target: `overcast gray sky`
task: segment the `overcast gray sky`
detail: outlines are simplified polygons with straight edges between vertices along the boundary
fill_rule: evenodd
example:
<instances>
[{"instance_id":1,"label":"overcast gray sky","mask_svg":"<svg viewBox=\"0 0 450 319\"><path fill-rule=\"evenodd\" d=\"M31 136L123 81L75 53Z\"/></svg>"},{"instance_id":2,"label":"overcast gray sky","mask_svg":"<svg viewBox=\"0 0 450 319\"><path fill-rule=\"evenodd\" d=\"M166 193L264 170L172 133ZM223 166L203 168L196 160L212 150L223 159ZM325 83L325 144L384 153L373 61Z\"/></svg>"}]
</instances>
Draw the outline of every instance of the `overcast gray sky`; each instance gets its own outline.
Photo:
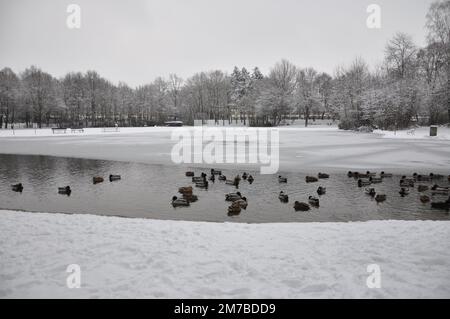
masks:
<instances>
[{"instance_id":1,"label":"overcast gray sky","mask_svg":"<svg viewBox=\"0 0 450 319\"><path fill-rule=\"evenodd\" d=\"M93 69L114 82L123 81L133 86L148 83L158 76L166 77L170 73L175 73L185 78L197 72L219 69L230 73L235 65L251 68L258 65L265 74L280 59L285 58L301 67L311 66L321 71L332 73L337 65L348 64L357 56L364 58L372 67L381 61L386 42L397 30L411 34L417 44L423 45L425 41L425 15L432 0L216 0L70 0L0 0L0 68L8 66L18 73L31 65L36 65L55 76L61 76L69 71L84 71ZM367 6L372 3L380 4L382 11L382 29L370 29L366 28ZM69 29L66 25L66 8L71 2L81 6L81 29Z\"/></svg>"}]
</instances>

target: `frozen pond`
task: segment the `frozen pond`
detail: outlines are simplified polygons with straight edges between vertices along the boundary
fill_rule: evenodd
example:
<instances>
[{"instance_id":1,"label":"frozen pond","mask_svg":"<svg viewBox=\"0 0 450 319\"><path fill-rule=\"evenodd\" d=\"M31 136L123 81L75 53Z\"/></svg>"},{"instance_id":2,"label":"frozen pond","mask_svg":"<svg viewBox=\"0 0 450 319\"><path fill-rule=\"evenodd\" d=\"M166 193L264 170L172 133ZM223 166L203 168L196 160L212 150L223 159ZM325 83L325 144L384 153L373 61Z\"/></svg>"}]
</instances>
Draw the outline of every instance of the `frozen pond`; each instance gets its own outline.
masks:
<instances>
[{"instance_id":1,"label":"frozen pond","mask_svg":"<svg viewBox=\"0 0 450 319\"><path fill-rule=\"evenodd\" d=\"M421 204L417 187L407 196L402 198L398 193L400 176L396 176L374 186L379 192L387 194L387 202L378 204L370 197L364 193L364 188L358 188L355 179L347 177L345 171L331 173L330 179L309 184L305 183L305 175L317 175L317 170L308 173L294 172L279 172L288 178L288 184L279 184L276 175L259 175L257 171L247 171L255 177L255 181L252 185L242 180L238 190L248 198L249 206L238 216L230 217L226 214L229 203L225 201L224 195L229 192L236 192L235 188L216 180L206 191L194 187L194 194L198 195L199 201L187 207L173 209L170 202L173 195L182 196L176 193L179 187L192 185L191 178L185 177L186 168L174 165L150 164L30 155L0 155L0 209L9 209L44 212L82 213L162 219L221 222L225 221L259 223L266 222L316 222L361 221L387 219L413 220L417 219L450 220L449 214L444 211L430 210L430 204ZM320 197L320 208L314 208L308 212L295 212L292 205L295 200L307 202L308 195L317 196L316 190L319 185L327 188L327 194ZM68 185L72 187L72 196L59 195L56 188ZM291 200L286 205L278 201L278 194L281 190L288 194ZM23 193L16 193L11 190L11 184L22 182L24 187ZM122 180L110 183L107 177L111 174L121 174ZM93 176L105 176L105 182L96 185L92 183ZM244 171L222 169L228 178ZM198 177L202 171L209 173L210 167L192 169ZM445 186L449 184L446 178L438 183ZM445 200L446 196L439 196L436 200ZM418 173L430 173L426 171Z\"/></svg>"}]
</instances>

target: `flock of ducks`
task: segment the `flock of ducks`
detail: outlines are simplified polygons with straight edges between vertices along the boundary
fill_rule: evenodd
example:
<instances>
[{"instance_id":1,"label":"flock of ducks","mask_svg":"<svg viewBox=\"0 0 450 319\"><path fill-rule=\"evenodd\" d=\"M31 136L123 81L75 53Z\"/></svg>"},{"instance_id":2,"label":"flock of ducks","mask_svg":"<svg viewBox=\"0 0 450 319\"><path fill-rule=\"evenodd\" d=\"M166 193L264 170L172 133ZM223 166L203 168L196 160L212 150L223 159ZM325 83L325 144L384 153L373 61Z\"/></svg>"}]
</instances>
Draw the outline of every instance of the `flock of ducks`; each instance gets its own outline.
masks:
<instances>
[{"instance_id":1,"label":"flock of ducks","mask_svg":"<svg viewBox=\"0 0 450 319\"><path fill-rule=\"evenodd\" d=\"M208 189L210 182L214 183L216 179L225 182L226 185L230 185L238 188L242 180L246 181L251 185L254 181L254 177L251 175L244 172L241 177L240 175L236 175L233 179L229 179L219 170L211 169L209 178L206 173L202 172L200 176L195 176L195 173L191 171L185 173L185 177L191 177L192 181L197 188L204 189ZM240 214L241 210L248 207L247 198L239 192L233 193L229 193L225 195L225 200L231 203L228 209L228 215L232 216ZM198 196L194 195L192 186L187 186L178 188L178 193L183 196L179 199L178 196L173 196L171 203L173 207L183 207L190 206L191 203L198 201Z\"/></svg>"},{"instance_id":2,"label":"flock of ducks","mask_svg":"<svg viewBox=\"0 0 450 319\"><path fill-rule=\"evenodd\" d=\"M431 208L450 211L450 197L445 201L431 201L435 195L449 195L450 191L450 187L446 186L440 186L435 182L447 179L450 183L450 175L446 177L442 175L436 174L423 175L415 173L410 177L402 176L399 185L399 193L402 198L410 194L410 189L417 185L417 191L421 194L419 198L421 202L425 204L431 202ZM239 188L240 181L245 181L252 185L255 177L245 172L240 176L239 174L230 180L219 170L211 169L210 176L202 172L200 176L195 176L195 173L191 171L185 173L185 177L190 177L196 188L204 189L208 189L210 182L214 183L216 179L234 187ZM347 177L357 179L357 186L361 188L365 186L365 193L379 203L387 201L387 195L379 192L373 187L368 187L370 186L383 183L385 179L393 177L393 174L381 172L378 177L376 173L368 171L364 173L348 171ZM232 216L239 215L242 209L246 209L248 205L247 198L238 192L225 194L225 201L232 202L228 208L228 215ZM191 185L186 187L179 187L178 192L182 197L173 196L171 203L173 207L185 207L198 200L198 196L193 193L194 189ZM317 208L321 205L319 198L314 196L309 196L307 202L303 202L295 201L293 207L295 211L309 211L312 207ZM315 183L323 179L330 179L329 174L319 172L316 176L305 176L305 183ZM58 187L58 194L70 196L72 192L71 186L66 186L62 187ZM278 197L281 203L289 203L289 195L282 191L279 192ZM13 192L23 192L24 188L22 183L11 185ZM319 197L326 194L326 188L320 185L316 191ZM93 184L103 183L105 179L99 175L93 178ZM121 179L121 175L109 175L109 181L113 182ZM286 184L289 179L280 175L277 180L281 184ZM431 191L431 195L423 194ZM426 186L424 183L430 183Z\"/></svg>"},{"instance_id":3,"label":"flock of ducks","mask_svg":"<svg viewBox=\"0 0 450 319\"><path fill-rule=\"evenodd\" d=\"M365 193L379 203L387 201L387 195L379 192L373 187L368 187L370 186L383 183L385 179L393 177L393 174L382 172L377 176L376 173L368 171L364 173L349 171L347 177L357 179L357 186L361 188L365 186ZM226 184L238 187L241 180L245 180L252 184L254 179L251 175L244 173L236 176L232 179L227 179L220 170L211 169L210 178L203 172L200 177L195 177L195 173L190 171L185 174L187 177L191 177L195 187L208 189L208 181L214 182L217 175L219 181L225 181ZM450 183L450 175L446 177L438 174L420 175L416 173L411 176L413 177L402 176L399 185L400 186L399 193L402 197L408 196L410 192L410 188L414 188L417 182L433 182L447 178ZM225 194L225 201L232 203L228 208L228 215L232 216L239 215L242 209L246 209L248 205L247 198L239 192ZM319 197L326 194L326 187L320 186L316 190L318 197L309 195L307 202L295 201L293 207L295 211L308 211L312 208L320 208L320 201ZM193 192L193 186L179 188L178 192L183 195L181 199L173 195L172 202L173 207L188 206L199 199ZM417 187L418 192L423 193L427 191L431 191L431 196L438 195L448 195L450 192L450 187L446 187L435 184L431 186L429 185L419 184ZM450 196L446 201L438 202L431 202L432 197L422 193L419 200L423 203L431 203L432 208L437 209L450 210ZM329 174L319 172L316 176L305 176L305 183L316 183L323 179L330 179ZM279 191L278 198L281 203L289 203L289 195L283 191ZM281 184L289 183L287 177L279 175L277 180Z\"/></svg>"},{"instance_id":4,"label":"flock of ducks","mask_svg":"<svg viewBox=\"0 0 450 319\"><path fill-rule=\"evenodd\" d=\"M58 194L63 195L70 196L72 192L72 190L70 186L66 186L62 187L58 187ZM24 187L22 183L18 183L18 184L11 185L12 191L22 193L24 189ZM93 185L97 184L102 183L104 182L104 178L99 176L95 176L97 177L93 177ZM109 175L109 181L112 182L117 181L121 179L121 175Z\"/></svg>"},{"instance_id":5,"label":"flock of ducks","mask_svg":"<svg viewBox=\"0 0 450 319\"><path fill-rule=\"evenodd\" d=\"M431 208L449 211L450 209L450 196L446 201L436 202L437 201L432 202L432 197L435 195L449 195L450 191L450 187L446 186L440 186L435 182L442 181L446 178L450 183L450 175L446 177L442 175L430 173L429 175L423 175L415 173L410 177L405 176L407 175L402 176L399 183L399 193L401 197L409 196L411 188L414 188L417 183L422 183L427 182L433 184L432 186L421 184L417 185L417 191L421 194L419 198L420 201L425 204L431 202L431 204ZM382 183L386 178L390 178L394 175L383 172L381 172L378 178L375 173L368 171L363 173L348 171L348 177L357 179L357 184L359 188ZM378 193L373 186L369 188L365 188L365 193L375 199L378 204L387 200L387 195ZM431 197L423 193L431 190Z\"/></svg>"}]
</instances>

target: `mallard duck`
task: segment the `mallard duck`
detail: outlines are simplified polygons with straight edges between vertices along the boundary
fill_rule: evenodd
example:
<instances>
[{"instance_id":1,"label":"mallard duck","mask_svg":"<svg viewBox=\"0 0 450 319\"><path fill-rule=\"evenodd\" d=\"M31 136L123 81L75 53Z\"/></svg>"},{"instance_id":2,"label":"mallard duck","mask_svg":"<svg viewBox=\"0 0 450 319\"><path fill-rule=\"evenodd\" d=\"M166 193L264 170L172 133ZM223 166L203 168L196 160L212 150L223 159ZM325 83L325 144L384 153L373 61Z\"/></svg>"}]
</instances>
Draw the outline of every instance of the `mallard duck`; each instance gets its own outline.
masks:
<instances>
[{"instance_id":1,"label":"mallard duck","mask_svg":"<svg viewBox=\"0 0 450 319\"><path fill-rule=\"evenodd\" d=\"M413 178L418 181L430 181L431 179L431 177L426 175L417 175L415 172L415 176L413 173Z\"/></svg>"},{"instance_id":2,"label":"mallard duck","mask_svg":"<svg viewBox=\"0 0 450 319\"><path fill-rule=\"evenodd\" d=\"M358 187L368 186L371 185L371 181L367 179L359 179L358 182Z\"/></svg>"},{"instance_id":3,"label":"mallard duck","mask_svg":"<svg viewBox=\"0 0 450 319\"><path fill-rule=\"evenodd\" d=\"M180 187L178 190L179 193L184 195L186 195L184 194L189 195L193 193L193 188L190 186L186 187Z\"/></svg>"},{"instance_id":4,"label":"mallard duck","mask_svg":"<svg viewBox=\"0 0 450 319\"><path fill-rule=\"evenodd\" d=\"M309 196L308 201L310 205L315 207L319 207L319 199L315 197L311 196Z\"/></svg>"},{"instance_id":5,"label":"mallard duck","mask_svg":"<svg viewBox=\"0 0 450 319\"><path fill-rule=\"evenodd\" d=\"M207 189L209 184L208 185L208 181L201 181L203 182L199 182L195 183L195 186L199 188L202 188Z\"/></svg>"},{"instance_id":6,"label":"mallard duck","mask_svg":"<svg viewBox=\"0 0 450 319\"><path fill-rule=\"evenodd\" d=\"M430 202L430 197L426 195L422 195L421 197L420 195L420 200L422 203L426 203Z\"/></svg>"},{"instance_id":7,"label":"mallard duck","mask_svg":"<svg viewBox=\"0 0 450 319\"><path fill-rule=\"evenodd\" d=\"M188 177L194 177L195 176L194 172L190 171L189 171L185 173L185 176Z\"/></svg>"},{"instance_id":8,"label":"mallard duck","mask_svg":"<svg viewBox=\"0 0 450 319\"><path fill-rule=\"evenodd\" d=\"M119 175L114 175L110 174L109 177L110 182L121 180L121 176Z\"/></svg>"},{"instance_id":9,"label":"mallard duck","mask_svg":"<svg viewBox=\"0 0 450 319\"><path fill-rule=\"evenodd\" d=\"M205 178L203 177L192 177L192 181L193 183L197 183L205 181Z\"/></svg>"},{"instance_id":10,"label":"mallard duck","mask_svg":"<svg viewBox=\"0 0 450 319\"><path fill-rule=\"evenodd\" d=\"M278 179L279 183L287 183L287 178L286 177L282 177L281 175L277 177L279 178Z\"/></svg>"},{"instance_id":11,"label":"mallard duck","mask_svg":"<svg viewBox=\"0 0 450 319\"><path fill-rule=\"evenodd\" d=\"M386 201L387 196L384 194L377 194L375 197L376 202L378 203Z\"/></svg>"},{"instance_id":12,"label":"mallard duck","mask_svg":"<svg viewBox=\"0 0 450 319\"><path fill-rule=\"evenodd\" d=\"M235 192L237 193L229 193L225 195L225 200L228 201L235 201L243 198L242 197L242 196L240 192Z\"/></svg>"},{"instance_id":13,"label":"mallard duck","mask_svg":"<svg viewBox=\"0 0 450 319\"><path fill-rule=\"evenodd\" d=\"M288 203L289 199L288 195L286 194L282 191L280 192L278 197L280 201L284 203Z\"/></svg>"},{"instance_id":14,"label":"mallard duck","mask_svg":"<svg viewBox=\"0 0 450 319\"><path fill-rule=\"evenodd\" d=\"M184 199L189 202L191 203L192 202L197 202L198 200L198 196L191 194L183 194L183 199Z\"/></svg>"},{"instance_id":15,"label":"mallard duck","mask_svg":"<svg viewBox=\"0 0 450 319\"><path fill-rule=\"evenodd\" d=\"M20 192L20 193L22 192L24 188L22 183L18 183L18 184L11 185L12 191L16 192Z\"/></svg>"},{"instance_id":16,"label":"mallard duck","mask_svg":"<svg viewBox=\"0 0 450 319\"><path fill-rule=\"evenodd\" d=\"M364 174L368 177L372 177L376 176L376 173L374 172L366 171L366 174Z\"/></svg>"},{"instance_id":17,"label":"mallard duck","mask_svg":"<svg viewBox=\"0 0 450 319\"><path fill-rule=\"evenodd\" d=\"M235 201L232 203L237 203L241 208L245 210L247 208L248 204L247 199L246 197L242 197L242 198Z\"/></svg>"},{"instance_id":18,"label":"mallard duck","mask_svg":"<svg viewBox=\"0 0 450 319\"><path fill-rule=\"evenodd\" d=\"M439 174L430 173L429 175L432 180L439 180L444 178L444 176Z\"/></svg>"},{"instance_id":19,"label":"mallard duck","mask_svg":"<svg viewBox=\"0 0 450 319\"><path fill-rule=\"evenodd\" d=\"M431 205L432 208L437 209L445 210L449 211L450 209L450 197L444 202L432 202Z\"/></svg>"},{"instance_id":20,"label":"mallard duck","mask_svg":"<svg viewBox=\"0 0 450 319\"><path fill-rule=\"evenodd\" d=\"M447 194L449 191L450 190L449 187L442 187L438 185L435 185L431 187L432 193L437 194Z\"/></svg>"},{"instance_id":21,"label":"mallard duck","mask_svg":"<svg viewBox=\"0 0 450 319\"><path fill-rule=\"evenodd\" d=\"M407 179L406 177L402 177L402 179L400 181L400 187L414 187L414 183L415 184L413 179Z\"/></svg>"},{"instance_id":22,"label":"mallard duck","mask_svg":"<svg viewBox=\"0 0 450 319\"><path fill-rule=\"evenodd\" d=\"M241 211L241 207L239 203L237 202L233 202L228 208L228 215L231 216L239 215Z\"/></svg>"},{"instance_id":23,"label":"mallard duck","mask_svg":"<svg viewBox=\"0 0 450 319\"><path fill-rule=\"evenodd\" d=\"M403 197L408 195L409 194L409 190L408 188L404 188L402 187L399 192L399 194Z\"/></svg>"},{"instance_id":24,"label":"mallard duck","mask_svg":"<svg viewBox=\"0 0 450 319\"><path fill-rule=\"evenodd\" d=\"M58 193L62 195L65 195L70 196L71 192L72 192L70 186L67 186L63 187L59 187L58 189Z\"/></svg>"},{"instance_id":25,"label":"mallard duck","mask_svg":"<svg viewBox=\"0 0 450 319\"><path fill-rule=\"evenodd\" d=\"M242 175L242 179L244 180L247 180L248 176L248 175L245 171Z\"/></svg>"},{"instance_id":26,"label":"mallard duck","mask_svg":"<svg viewBox=\"0 0 450 319\"><path fill-rule=\"evenodd\" d=\"M247 181L250 183L248 184L252 184L254 181L254 179L252 175L248 175L250 176L247 178Z\"/></svg>"},{"instance_id":27,"label":"mallard duck","mask_svg":"<svg viewBox=\"0 0 450 319\"><path fill-rule=\"evenodd\" d=\"M389 178L393 177L393 174L391 173L385 173L383 170L380 174L380 177L383 178Z\"/></svg>"},{"instance_id":28,"label":"mallard duck","mask_svg":"<svg viewBox=\"0 0 450 319\"><path fill-rule=\"evenodd\" d=\"M430 189L429 188L427 185L426 185L418 185L418 192L424 192Z\"/></svg>"},{"instance_id":29,"label":"mallard duck","mask_svg":"<svg viewBox=\"0 0 450 319\"><path fill-rule=\"evenodd\" d=\"M376 193L375 188L366 188L365 191L366 194L372 197L375 197Z\"/></svg>"},{"instance_id":30,"label":"mallard duck","mask_svg":"<svg viewBox=\"0 0 450 319\"><path fill-rule=\"evenodd\" d=\"M172 206L175 207L190 206L190 204L188 200L184 199L178 199L177 196L173 196L172 199Z\"/></svg>"},{"instance_id":31,"label":"mallard duck","mask_svg":"<svg viewBox=\"0 0 450 319\"><path fill-rule=\"evenodd\" d=\"M372 175L369 179L369 181L373 184L375 184L382 183L383 179L380 177L381 178L372 177Z\"/></svg>"},{"instance_id":32,"label":"mallard duck","mask_svg":"<svg viewBox=\"0 0 450 319\"><path fill-rule=\"evenodd\" d=\"M309 183L318 182L318 178L311 176L306 176L305 179L306 183Z\"/></svg>"},{"instance_id":33,"label":"mallard duck","mask_svg":"<svg viewBox=\"0 0 450 319\"><path fill-rule=\"evenodd\" d=\"M93 184L96 184L104 182L104 179L101 177L93 177Z\"/></svg>"},{"instance_id":34,"label":"mallard duck","mask_svg":"<svg viewBox=\"0 0 450 319\"><path fill-rule=\"evenodd\" d=\"M321 179L327 179L331 176L330 175L325 173L320 173L319 171L318 176L318 178Z\"/></svg>"},{"instance_id":35,"label":"mallard duck","mask_svg":"<svg viewBox=\"0 0 450 319\"><path fill-rule=\"evenodd\" d=\"M294 204L294 207L295 211L308 211L310 210L310 206L308 204L301 202L296 201Z\"/></svg>"},{"instance_id":36,"label":"mallard duck","mask_svg":"<svg viewBox=\"0 0 450 319\"><path fill-rule=\"evenodd\" d=\"M350 171L347 174L347 175L350 179L351 177L355 178L358 178L363 175L364 175L366 174L362 174L358 172L354 172Z\"/></svg>"},{"instance_id":37,"label":"mallard duck","mask_svg":"<svg viewBox=\"0 0 450 319\"><path fill-rule=\"evenodd\" d=\"M326 194L326 188L321 186L319 186L317 190L317 194L320 196Z\"/></svg>"}]
</instances>

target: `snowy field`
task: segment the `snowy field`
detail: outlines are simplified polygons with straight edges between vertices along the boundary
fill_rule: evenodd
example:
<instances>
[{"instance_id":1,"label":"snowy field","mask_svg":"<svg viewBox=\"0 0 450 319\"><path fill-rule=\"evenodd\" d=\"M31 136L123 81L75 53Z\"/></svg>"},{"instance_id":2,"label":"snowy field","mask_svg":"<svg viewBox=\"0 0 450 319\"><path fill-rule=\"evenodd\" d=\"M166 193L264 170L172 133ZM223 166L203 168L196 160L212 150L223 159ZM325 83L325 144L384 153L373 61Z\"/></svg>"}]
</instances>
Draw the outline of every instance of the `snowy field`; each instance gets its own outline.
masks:
<instances>
[{"instance_id":1,"label":"snowy field","mask_svg":"<svg viewBox=\"0 0 450 319\"><path fill-rule=\"evenodd\" d=\"M43 214L0 211L0 298L26 297L96 298L125 297L167 298L421 298L450 298L450 235L448 222L429 222L378 221L361 223L251 224L182 222L130 219L84 215ZM69 289L66 285L68 264L78 264L81 268L81 289ZM381 288L369 289L366 284L369 264L378 264L381 271Z\"/></svg>"},{"instance_id":2,"label":"snowy field","mask_svg":"<svg viewBox=\"0 0 450 319\"><path fill-rule=\"evenodd\" d=\"M422 170L432 170L446 174L450 168L450 128L440 128L437 138L426 137L428 128L417 129L414 135L408 135L407 131L389 132L379 131L373 134L358 133L339 130L335 127L323 126L310 127L312 128L290 127L280 127L280 171L298 171L325 170L334 171L359 170L389 170L406 174ZM100 128L87 129L82 133L52 134L51 129L33 130L17 130L14 137L10 131L0 131L0 153L9 154L22 154L45 155L124 161L171 165L171 151L176 142L170 139L173 128L161 127L148 127L146 128L121 128L119 132L104 133Z\"/></svg>"}]
</instances>

